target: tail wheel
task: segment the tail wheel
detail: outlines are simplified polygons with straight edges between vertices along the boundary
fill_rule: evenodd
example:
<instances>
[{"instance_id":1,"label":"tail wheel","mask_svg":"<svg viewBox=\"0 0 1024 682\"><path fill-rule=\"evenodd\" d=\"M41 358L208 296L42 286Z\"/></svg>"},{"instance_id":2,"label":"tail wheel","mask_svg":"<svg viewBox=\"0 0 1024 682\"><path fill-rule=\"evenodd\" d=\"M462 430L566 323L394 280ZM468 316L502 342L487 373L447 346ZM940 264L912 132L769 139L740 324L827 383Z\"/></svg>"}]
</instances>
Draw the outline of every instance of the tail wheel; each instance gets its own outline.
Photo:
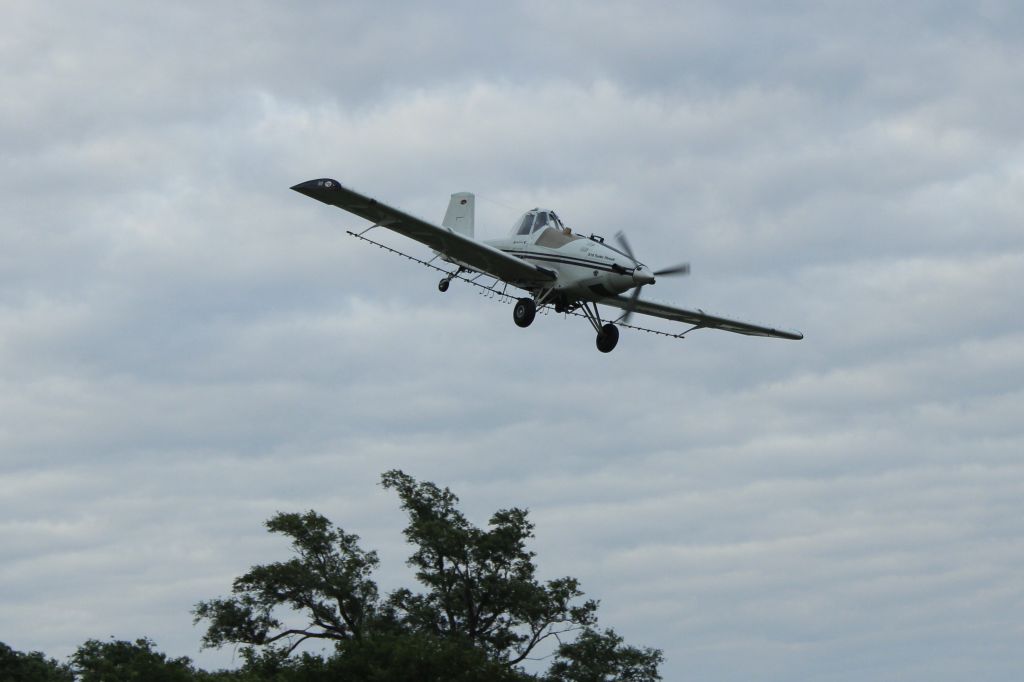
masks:
<instances>
[{"instance_id":1,"label":"tail wheel","mask_svg":"<svg viewBox=\"0 0 1024 682\"><path fill-rule=\"evenodd\" d=\"M619 331L614 324L608 323L603 326L601 332L597 335L596 344L598 350L603 353L609 353L616 347L619 337Z\"/></svg>"},{"instance_id":2,"label":"tail wheel","mask_svg":"<svg viewBox=\"0 0 1024 682\"><path fill-rule=\"evenodd\" d=\"M513 313L514 320L517 326L524 328L529 326L534 320L536 313L536 305L532 298L519 298L515 306Z\"/></svg>"}]
</instances>

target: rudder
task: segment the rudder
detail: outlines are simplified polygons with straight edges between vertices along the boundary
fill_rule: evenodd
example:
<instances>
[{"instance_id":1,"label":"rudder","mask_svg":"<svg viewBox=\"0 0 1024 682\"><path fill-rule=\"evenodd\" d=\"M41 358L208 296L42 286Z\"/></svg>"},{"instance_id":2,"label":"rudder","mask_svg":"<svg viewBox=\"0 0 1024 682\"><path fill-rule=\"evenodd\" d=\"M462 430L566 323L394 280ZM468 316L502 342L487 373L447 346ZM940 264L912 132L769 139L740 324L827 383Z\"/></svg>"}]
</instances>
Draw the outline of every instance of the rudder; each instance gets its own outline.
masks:
<instances>
[{"instance_id":1,"label":"rudder","mask_svg":"<svg viewBox=\"0 0 1024 682\"><path fill-rule=\"evenodd\" d=\"M442 226L469 238L474 238L475 196L468 192L453 193L443 220Z\"/></svg>"}]
</instances>

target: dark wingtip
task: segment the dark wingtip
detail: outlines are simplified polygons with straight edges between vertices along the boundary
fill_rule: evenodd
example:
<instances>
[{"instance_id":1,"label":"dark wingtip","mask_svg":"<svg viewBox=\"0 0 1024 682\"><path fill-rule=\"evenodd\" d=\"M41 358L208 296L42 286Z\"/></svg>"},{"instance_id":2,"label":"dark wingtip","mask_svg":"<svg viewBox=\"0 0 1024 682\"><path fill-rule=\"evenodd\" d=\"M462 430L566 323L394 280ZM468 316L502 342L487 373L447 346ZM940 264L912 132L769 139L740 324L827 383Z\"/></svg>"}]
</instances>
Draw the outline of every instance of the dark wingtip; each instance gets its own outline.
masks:
<instances>
[{"instance_id":1,"label":"dark wingtip","mask_svg":"<svg viewBox=\"0 0 1024 682\"><path fill-rule=\"evenodd\" d=\"M771 335L781 338L791 340L802 340L804 337L800 331L790 330L771 329Z\"/></svg>"},{"instance_id":2,"label":"dark wingtip","mask_svg":"<svg viewBox=\"0 0 1024 682\"><path fill-rule=\"evenodd\" d=\"M291 187L290 189L309 196L314 196L314 194L340 187L340 184L335 180L328 178L320 178L299 183Z\"/></svg>"}]
</instances>

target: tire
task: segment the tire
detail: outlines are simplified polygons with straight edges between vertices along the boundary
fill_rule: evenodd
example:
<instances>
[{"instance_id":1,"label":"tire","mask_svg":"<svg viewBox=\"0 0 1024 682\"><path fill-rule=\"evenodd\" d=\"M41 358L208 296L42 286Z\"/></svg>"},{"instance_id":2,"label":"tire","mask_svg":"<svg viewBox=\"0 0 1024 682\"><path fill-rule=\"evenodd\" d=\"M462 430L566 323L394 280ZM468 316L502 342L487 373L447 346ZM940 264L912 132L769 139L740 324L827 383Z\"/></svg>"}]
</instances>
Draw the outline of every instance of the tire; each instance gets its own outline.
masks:
<instances>
[{"instance_id":1,"label":"tire","mask_svg":"<svg viewBox=\"0 0 1024 682\"><path fill-rule=\"evenodd\" d=\"M447 291L451 282L447 279L443 279L439 281L438 286L439 291L443 293Z\"/></svg>"},{"instance_id":2,"label":"tire","mask_svg":"<svg viewBox=\"0 0 1024 682\"><path fill-rule=\"evenodd\" d=\"M609 353L616 347L619 337L619 331L614 324L608 323L603 326L601 333L597 335L596 343L597 349L603 353Z\"/></svg>"},{"instance_id":3,"label":"tire","mask_svg":"<svg viewBox=\"0 0 1024 682\"><path fill-rule=\"evenodd\" d=\"M528 327L534 320L536 313L536 304L531 298L519 298L515 306L513 313L514 320L516 325L522 328Z\"/></svg>"}]
</instances>

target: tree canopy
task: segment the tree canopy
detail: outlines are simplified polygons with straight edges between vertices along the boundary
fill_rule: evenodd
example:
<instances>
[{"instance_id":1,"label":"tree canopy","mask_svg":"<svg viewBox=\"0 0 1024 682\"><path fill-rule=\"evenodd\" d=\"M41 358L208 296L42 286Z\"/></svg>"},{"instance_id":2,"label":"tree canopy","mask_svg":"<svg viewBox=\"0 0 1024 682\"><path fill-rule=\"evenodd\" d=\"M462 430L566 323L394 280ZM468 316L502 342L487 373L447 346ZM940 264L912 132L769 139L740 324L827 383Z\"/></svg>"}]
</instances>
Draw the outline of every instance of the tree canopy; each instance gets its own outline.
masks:
<instances>
[{"instance_id":1,"label":"tree canopy","mask_svg":"<svg viewBox=\"0 0 1024 682\"><path fill-rule=\"evenodd\" d=\"M241 645L242 666L236 670L203 671L187 657L172 658L158 651L152 639L85 641L64 664L36 652L21 653L0 642L0 682L264 682L325 682L337 680L495 682L642 682L660 679L661 650L628 646L613 629L598 629L598 601L586 598L575 577L540 580L528 543L535 529L524 509L498 509L482 529L472 524L458 508L458 499L453 492L395 470L382 474L381 486L396 493L409 521L403 532L413 550L407 562L415 571L417 589L401 588L382 596L372 575L379 563L377 553L360 548L358 536L346 532L315 511L276 514L265 523L268 530L291 540L291 556L282 561L254 566L233 581L231 595L199 602L192 611L196 622L206 623L203 646ZM301 645L318 642L325 656Z\"/></svg>"},{"instance_id":2,"label":"tree canopy","mask_svg":"<svg viewBox=\"0 0 1024 682\"><path fill-rule=\"evenodd\" d=\"M662 656L660 650L627 646L612 629L597 630L598 601L586 599L575 577L538 580L533 552L526 549L534 528L526 510L514 508L495 511L484 529L472 525L457 507L458 499L450 490L394 470L382 474L381 486L397 493L410 522L403 531L413 551L407 562L414 570L420 589L400 588L382 597L372 576L379 563L376 552L361 549L357 535L349 534L315 511L277 514L265 523L268 530L290 538L293 556L286 561L254 566L233 581L231 595L197 603L193 613L197 622L207 622L203 646L245 645L248 666L296 667L296 661L313 659L298 648L304 643L319 640L331 643L334 653L323 665L324 679L484 680L657 680ZM522 664L544 652L552 660L546 675L528 674Z\"/></svg>"},{"instance_id":3,"label":"tree canopy","mask_svg":"<svg viewBox=\"0 0 1024 682\"><path fill-rule=\"evenodd\" d=\"M71 670L69 666L47 658L40 652L22 653L0 641L0 681L5 682L72 682L73 678Z\"/></svg>"},{"instance_id":4,"label":"tree canopy","mask_svg":"<svg viewBox=\"0 0 1024 682\"><path fill-rule=\"evenodd\" d=\"M70 658L77 682L116 682L133 680L145 680L149 682L189 682L196 679L197 672L187 657L171 659L156 650L153 640L142 638L132 642L121 640L102 641L93 639L82 644Z\"/></svg>"}]
</instances>

